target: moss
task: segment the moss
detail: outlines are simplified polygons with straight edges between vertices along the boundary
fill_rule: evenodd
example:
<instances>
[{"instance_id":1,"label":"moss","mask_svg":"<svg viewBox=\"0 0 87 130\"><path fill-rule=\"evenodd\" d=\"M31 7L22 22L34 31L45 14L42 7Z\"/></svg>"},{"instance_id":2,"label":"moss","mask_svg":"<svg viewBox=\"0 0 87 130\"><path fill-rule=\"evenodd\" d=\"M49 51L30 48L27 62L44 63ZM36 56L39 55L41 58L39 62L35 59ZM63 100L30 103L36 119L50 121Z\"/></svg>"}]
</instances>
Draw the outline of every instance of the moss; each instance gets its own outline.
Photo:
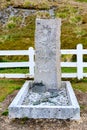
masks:
<instances>
[{"instance_id":1,"label":"moss","mask_svg":"<svg viewBox=\"0 0 87 130\"><path fill-rule=\"evenodd\" d=\"M25 21L26 22L26 26L22 27L19 26L21 25L17 25L16 27L10 29L6 28L2 29L4 30L1 29L0 36L0 50L28 50L29 47L32 46L34 47L34 41L35 25L35 17L37 17L33 15L28 17L27 17ZM0 61L4 62L5 60L5 62L8 61L28 61L29 57L27 56L2 56L1 58L0 56ZM4 71L4 72L8 73L9 72L17 73L17 71L20 72L20 73L25 71L25 74L27 70L25 68L24 70L22 69L14 69L12 70L13 69L7 70L9 69L5 70ZM20 19L15 17L11 17L10 20L13 20L15 22L19 19L20 22ZM3 70L0 70L2 73L3 71ZM23 71L22 71L20 70L23 70Z\"/></svg>"},{"instance_id":2,"label":"moss","mask_svg":"<svg viewBox=\"0 0 87 130\"><path fill-rule=\"evenodd\" d=\"M48 10L50 8L58 5L58 1L56 0L55 1L51 0L40 0L42 1L36 0L19 0L21 1L17 0L1 0L0 2L1 2L0 4L0 8L4 8L8 6L8 5L12 5L14 7L25 8L34 9L38 9L42 10L43 9L47 9Z\"/></svg>"},{"instance_id":3,"label":"moss","mask_svg":"<svg viewBox=\"0 0 87 130\"><path fill-rule=\"evenodd\" d=\"M8 114L8 109L6 109L2 114L3 116L7 116Z\"/></svg>"},{"instance_id":4,"label":"moss","mask_svg":"<svg viewBox=\"0 0 87 130\"><path fill-rule=\"evenodd\" d=\"M80 105L81 110L85 110L86 106L82 105Z\"/></svg>"},{"instance_id":5,"label":"moss","mask_svg":"<svg viewBox=\"0 0 87 130\"><path fill-rule=\"evenodd\" d=\"M11 0L0 0L0 10L5 8L9 6L10 4L11 6Z\"/></svg>"},{"instance_id":6,"label":"moss","mask_svg":"<svg viewBox=\"0 0 87 130\"><path fill-rule=\"evenodd\" d=\"M25 0L23 4L24 9L25 8L38 9L49 9L50 8L50 4L49 6L48 2L40 2L36 1L38 2L27 0Z\"/></svg>"},{"instance_id":7,"label":"moss","mask_svg":"<svg viewBox=\"0 0 87 130\"><path fill-rule=\"evenodd\" d=\"M37 12L36 15L37 18L50 19L51 17L49 13L47 12Z\"/></svg>"},{"instance_id":8,"label":"moss","mask_svg":"<svg viewBox=\"0 0 87 130\"><path fill-rule=\"evenodd\" d=\"M61 48L65 49L69 48L67 49L71 49L72 47L72 49L77 47L75 46L80 43L82 43L85 49L86 48L87 48L86 44L87 46L87 34L85 30L84 30L81 32L80 33L82 33L80 37L76 37L78 36L74 33L75 29L73 25L73 28L72 25L69 24L69 25L65 23L65 24L62 25L62 32L61 39L62 45L61 43ZM81 34L77 34L79 35Z\"/></svg>"},{"instance_id":9,"label":"moss","mask_svg":"<svg viewBox=\"0 0 87 130\"><path fill-rule=\"evenodd\" d=\"M62 20L62 25L61 40L61 48L65 49L69 48L67 49L71 49L76 48L76 45L80 43L82 43L85 49L86 47L87 49L87 27L86 14L83 15L82 11L83 13L83 11L78 8L80 7L76 7L72 5L68 4L70 3L65 3L67 4L61 6L55 11L55 15L56 17L60 17Z\"/></svg>"},{"instance_id":10,"label":"moss","mask_svg":"<svg viewBox=\"0 0 87 130\"><path fill-rule=\"evenodd\" d=\"M12 28L8 29L10 28L5 28L2 30L1 28L0 33L0 50L27 50L30 46L34 47L34 41L35 25L35 20L36 16L34 15L27 17L25 21L26 26L20 27L20 25L19 23L16 27ZM14 16L12 19L11 17L11 21L13 18L14 23L18 18L16 19ZM24 57L22 57L18 59L20 59L20 60Z\"/></svg>"}]
</instances>

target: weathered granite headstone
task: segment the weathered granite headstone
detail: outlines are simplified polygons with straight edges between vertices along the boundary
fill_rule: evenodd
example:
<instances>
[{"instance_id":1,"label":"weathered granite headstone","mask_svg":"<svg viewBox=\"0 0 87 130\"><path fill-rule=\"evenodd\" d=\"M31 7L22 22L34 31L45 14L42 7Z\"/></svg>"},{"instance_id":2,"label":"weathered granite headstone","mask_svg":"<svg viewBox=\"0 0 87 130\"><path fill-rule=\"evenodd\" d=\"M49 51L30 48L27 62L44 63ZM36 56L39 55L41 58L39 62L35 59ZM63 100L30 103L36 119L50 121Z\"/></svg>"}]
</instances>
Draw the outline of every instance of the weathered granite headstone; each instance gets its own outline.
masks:
<instances>
[{"instance_id":1,"label":"weathered granite headstone","mask_svg":"<svg viewBox=\"0 0 87 130\"><path fill-rule=\"evenodd\" d=\"M61 32L60 34L61 20L59 19L38 19L36 20L36 24L35 41L35 51L36 49L35 58L35 74L34 81L37 83L41 83L45 85L47 90L50 89L59 89L61 86L61 77L60 60L60 36Z\"/></svg>"},{"instance_id":2,"label":"weathered granite headstone","mask_svg":"<svg viewBox=\"0 0 87 130\"><path fill-rule=\"evenodd\" d=\"M60 60L60 29L61 23L60 19L37 19L36 22L35 44L35 51L36 49L35 58L35 79L31 81L26 81L22 88L19 92L16 97L13 101L9 107L9 117L12 118L21 118L25 117L37 119L38 118L45 118L70 119L79 119L80 117L80 108L78 104L77 100L72 89L70 82L66 81L62 81L62 83L61 84L61 79Z\"/></svg>"}]
</instances>

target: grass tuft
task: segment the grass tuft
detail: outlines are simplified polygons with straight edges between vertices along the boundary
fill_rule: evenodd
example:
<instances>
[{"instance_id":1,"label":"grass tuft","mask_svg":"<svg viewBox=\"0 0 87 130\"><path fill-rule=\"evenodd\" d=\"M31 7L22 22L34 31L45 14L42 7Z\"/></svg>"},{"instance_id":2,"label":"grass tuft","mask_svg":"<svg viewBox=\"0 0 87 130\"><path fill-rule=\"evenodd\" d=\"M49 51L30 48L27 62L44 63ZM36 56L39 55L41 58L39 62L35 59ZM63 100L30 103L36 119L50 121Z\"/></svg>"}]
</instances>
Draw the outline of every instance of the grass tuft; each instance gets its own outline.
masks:
<instances>
[{"instance_id":1,"label":"grass tuft","mask_svg":"<svg viewBox=\"0 0 87 130\"><path fill-rule=\"evenodd\" d=\"M7 116L8 114L8 109L6 109L2 114L3 116Z\"/></svg>"}]
</instances>

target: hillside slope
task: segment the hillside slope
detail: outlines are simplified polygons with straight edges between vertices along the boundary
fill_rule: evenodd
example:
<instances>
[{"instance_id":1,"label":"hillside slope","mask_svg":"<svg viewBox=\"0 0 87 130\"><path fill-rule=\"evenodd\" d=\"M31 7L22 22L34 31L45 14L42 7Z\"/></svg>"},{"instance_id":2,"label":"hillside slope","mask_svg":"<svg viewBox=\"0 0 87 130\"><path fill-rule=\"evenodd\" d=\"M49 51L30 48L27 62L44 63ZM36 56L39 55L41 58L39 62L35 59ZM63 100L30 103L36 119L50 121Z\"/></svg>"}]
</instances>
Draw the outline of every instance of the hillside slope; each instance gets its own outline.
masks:
<instances>
[{"instance_id":1,"label":"hillside slope","mask_svg":"<svg viewBox=\"0 0 87 130\"><path fill-rule=\"evenodd\" d=\"M7 3L6 0L1 0L1 5L0 3L1 8L7 5L13 4L12 5L17 7L24 8L24 3L23 2L27 3L28 7L27 5L25 8L31 9L29 8L34 8L38 10L43 9L43 7L42 5L46 5L48 6L44 6L44 9L48 9L53 7L57 7L55 9L55 17L59 17L62 18L62 23L61 42L61 48L76 48L76 46L78 43L82 43L84 46L84 48L87 48L87 3L83 2L79 2L71 0L68 1L64 0L62 2L60 1L57 2L57 0L54 2L50 2L47 0L42 1L36 0L34 3L34 0L33 1L29 3L29 0L19 0L21 1L15 0L16 1L11 0L7 0ZM12 17L8 19L7 23L4 24L4 27L1 23L0 26L0 49L2 50L7 49L5 50L14 49L27 49L31 46L34 46L34 40L35 24L35 20L37 16L37 13L34 14L27 17L26 16L25 23L26 21L26 26L24 26L20 27L21 17L19 16ZM40 15L43 16L44 14L44 13ZM48 14L45 15L48 17ZM31 4L32 3L34 4ZM42 4L43 3L45 4Z\"/></svg>"}]
</instances>

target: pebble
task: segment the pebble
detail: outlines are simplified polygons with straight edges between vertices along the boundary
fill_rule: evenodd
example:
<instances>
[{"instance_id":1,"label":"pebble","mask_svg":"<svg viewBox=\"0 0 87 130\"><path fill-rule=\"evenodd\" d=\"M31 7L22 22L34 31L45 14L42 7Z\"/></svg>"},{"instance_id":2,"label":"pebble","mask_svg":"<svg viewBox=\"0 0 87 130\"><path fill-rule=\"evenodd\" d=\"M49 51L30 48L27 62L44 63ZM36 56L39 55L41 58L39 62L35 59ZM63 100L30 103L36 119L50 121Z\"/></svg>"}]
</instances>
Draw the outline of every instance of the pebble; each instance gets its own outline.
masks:
<instances>
[{"instance_id":1,"label":"pebble","mask_svg":"<svg viewBox=\"0 0 87 130\"><path fill-rule=\"evenodd\" d=\"M41 93L37 93L30 91L26 96L23 101L22 105L35 105L46 106L44 105L53 106L58 106L56 105L66 106L70 105L69 99L67 95L67 93L65 87L61 88L58 92L59 93L55 92L51 92Z\"/></svg>"}]
</instances>

